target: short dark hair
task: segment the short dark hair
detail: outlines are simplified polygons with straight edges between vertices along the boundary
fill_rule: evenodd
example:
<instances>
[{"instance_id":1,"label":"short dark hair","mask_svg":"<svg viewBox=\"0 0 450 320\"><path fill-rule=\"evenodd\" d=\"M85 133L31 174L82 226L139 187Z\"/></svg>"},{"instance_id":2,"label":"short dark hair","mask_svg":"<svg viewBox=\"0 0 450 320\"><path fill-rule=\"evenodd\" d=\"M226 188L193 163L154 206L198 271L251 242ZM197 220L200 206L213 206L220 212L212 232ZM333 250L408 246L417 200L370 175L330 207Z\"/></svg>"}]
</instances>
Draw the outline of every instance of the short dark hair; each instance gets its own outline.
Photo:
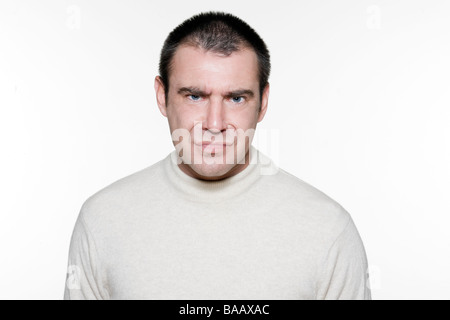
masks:
<instances>
[{"instance_id":1,"label":"short dark hair","mask_svg":"<svg viewBox=\"0 0 450 320\"><path fill-rule=\"evenodd\" d=\"M168 96L169 84L169 75L172 61L178 47L183 44L186 44L198 47L228 56L232 53L246 47L252 48L256 53L258 60L258 65L260 97L262 97L262 93L268 82L271 67L269 51L265 43L255 30L249 26L246 22L235 16L227 13L219 12L205 12L194 16L186 20L178 26L170 33L165 41L161 51L159 67L159 73L165 88L166 100Z\"/></svg>"}]
</instances>

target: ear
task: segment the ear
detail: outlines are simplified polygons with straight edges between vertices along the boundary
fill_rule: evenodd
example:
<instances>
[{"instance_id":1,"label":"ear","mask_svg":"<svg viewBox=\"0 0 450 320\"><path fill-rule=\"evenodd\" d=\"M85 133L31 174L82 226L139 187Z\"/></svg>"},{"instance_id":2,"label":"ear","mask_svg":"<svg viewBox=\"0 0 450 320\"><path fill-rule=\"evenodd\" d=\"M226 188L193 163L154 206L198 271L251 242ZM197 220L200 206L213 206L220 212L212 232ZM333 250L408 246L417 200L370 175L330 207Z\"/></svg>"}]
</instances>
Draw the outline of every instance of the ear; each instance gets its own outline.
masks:
<instances>
[{"instance_id":1,"label":"ear","mask_svg":"<svg viewBox=\"0 0 450 320\"><path fill-rule=\"evenodd\" d=\"M269 82L264 89L261 102L261 109L258 116L258 123L262 121L264 117L267 110L269 97L270 87Z\"/></svg>"},{"instance_id":2,"label":"ear","mask_svg":"<svg viewBox=\"0 0 450 320\"><path fill-rule=\"evenodd\" d=\"M161 113L164 117L167 117L166 106L165 88L162 80L160 76L156 76L155 80L154 85L156 96L158 107Z\"/></svg>"}]
</instances>

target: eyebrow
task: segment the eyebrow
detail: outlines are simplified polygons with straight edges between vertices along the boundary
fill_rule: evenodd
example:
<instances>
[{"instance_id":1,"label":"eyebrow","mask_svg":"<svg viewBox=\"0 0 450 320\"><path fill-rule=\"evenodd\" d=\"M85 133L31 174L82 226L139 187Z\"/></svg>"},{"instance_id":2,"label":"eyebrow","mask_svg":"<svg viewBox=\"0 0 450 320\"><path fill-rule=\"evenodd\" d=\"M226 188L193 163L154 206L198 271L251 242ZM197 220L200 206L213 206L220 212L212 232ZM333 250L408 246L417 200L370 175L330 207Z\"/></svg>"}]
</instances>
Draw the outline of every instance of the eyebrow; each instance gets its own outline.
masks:
<instances>
[{"instance_id":1,"label":"eyebrow","mask_svg":"<svg viewBox=\"0 0 450 320\"><path fill-rule=\"evenodd\" d=\"M203 96L208 96L210 95L196 87L183 87L178 90L178 94L188 94L205 97ZM242 96L246 95L250 97L254 97L255 95L253 91L252 90L244 89L240 89L232 91L226 93L224 96L228 98Z\"/></svg>"},{"instance_id":2,"label":"eyebrow","mask_svg":"<svg viewBox=\"0 0 450 320\"><path fill-rule=\"evenodd\" d=\"M188 93L189 94L200 96L206 96L207 94L198 88L196 87L183 87L178 90L178 94Z\"/></svg>"}]
</instances>

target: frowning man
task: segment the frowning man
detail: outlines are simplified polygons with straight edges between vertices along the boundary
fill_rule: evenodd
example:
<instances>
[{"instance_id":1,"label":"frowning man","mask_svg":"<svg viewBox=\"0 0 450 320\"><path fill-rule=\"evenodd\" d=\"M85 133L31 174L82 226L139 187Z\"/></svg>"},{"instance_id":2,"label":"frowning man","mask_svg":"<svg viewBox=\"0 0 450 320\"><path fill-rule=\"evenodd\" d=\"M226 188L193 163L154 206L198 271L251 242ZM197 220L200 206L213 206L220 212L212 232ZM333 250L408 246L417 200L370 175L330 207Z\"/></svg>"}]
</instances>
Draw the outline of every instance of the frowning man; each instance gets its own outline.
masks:
<instances>
[{"instance_id":1,"label":"frowning man","mask_svg":"<svg viewBox=\"0 0 450 320\"><path fill-rule=\"evenodd\" d=\"M159 74L155 79L156 102L162 115L167 118L175 150L159 162L115 182L89 197L82 206L73 232L69 256L69 269L65 292L65 299L371 299L367 275L367 261L363 243L349 214L343 207L320 191L275 165L270 158L251 145L257 124L263 120L268 107L269 95L270 54L263 40L247 23L233 15L219 12L206 12L186 20L169 34L162 48Z\"/></svg>"}]
</instances>

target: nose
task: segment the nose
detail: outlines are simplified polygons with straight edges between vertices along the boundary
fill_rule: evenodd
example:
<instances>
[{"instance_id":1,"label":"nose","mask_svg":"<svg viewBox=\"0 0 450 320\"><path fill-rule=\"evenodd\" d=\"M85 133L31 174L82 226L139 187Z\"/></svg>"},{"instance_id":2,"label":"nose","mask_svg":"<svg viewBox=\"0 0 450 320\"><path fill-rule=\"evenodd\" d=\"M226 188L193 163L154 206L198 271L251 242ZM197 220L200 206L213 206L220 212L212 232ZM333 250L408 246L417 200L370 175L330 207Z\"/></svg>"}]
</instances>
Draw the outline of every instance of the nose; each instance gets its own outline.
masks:
<instances>
[{"instance_id":1,"label":"nose","mask_svg":"<svg viewBox=\"0 0 450 320\"><path fill-rule=\"evenodd\" d=\"M208 131L213 134L218 134L226 130L226 125L225 120L226 114L226 109L223 105L223 102L217 99L215 100L211 99L209 105L207 109L206 119L204 125L204 129Z\"/></svg>"}]
</instances>

